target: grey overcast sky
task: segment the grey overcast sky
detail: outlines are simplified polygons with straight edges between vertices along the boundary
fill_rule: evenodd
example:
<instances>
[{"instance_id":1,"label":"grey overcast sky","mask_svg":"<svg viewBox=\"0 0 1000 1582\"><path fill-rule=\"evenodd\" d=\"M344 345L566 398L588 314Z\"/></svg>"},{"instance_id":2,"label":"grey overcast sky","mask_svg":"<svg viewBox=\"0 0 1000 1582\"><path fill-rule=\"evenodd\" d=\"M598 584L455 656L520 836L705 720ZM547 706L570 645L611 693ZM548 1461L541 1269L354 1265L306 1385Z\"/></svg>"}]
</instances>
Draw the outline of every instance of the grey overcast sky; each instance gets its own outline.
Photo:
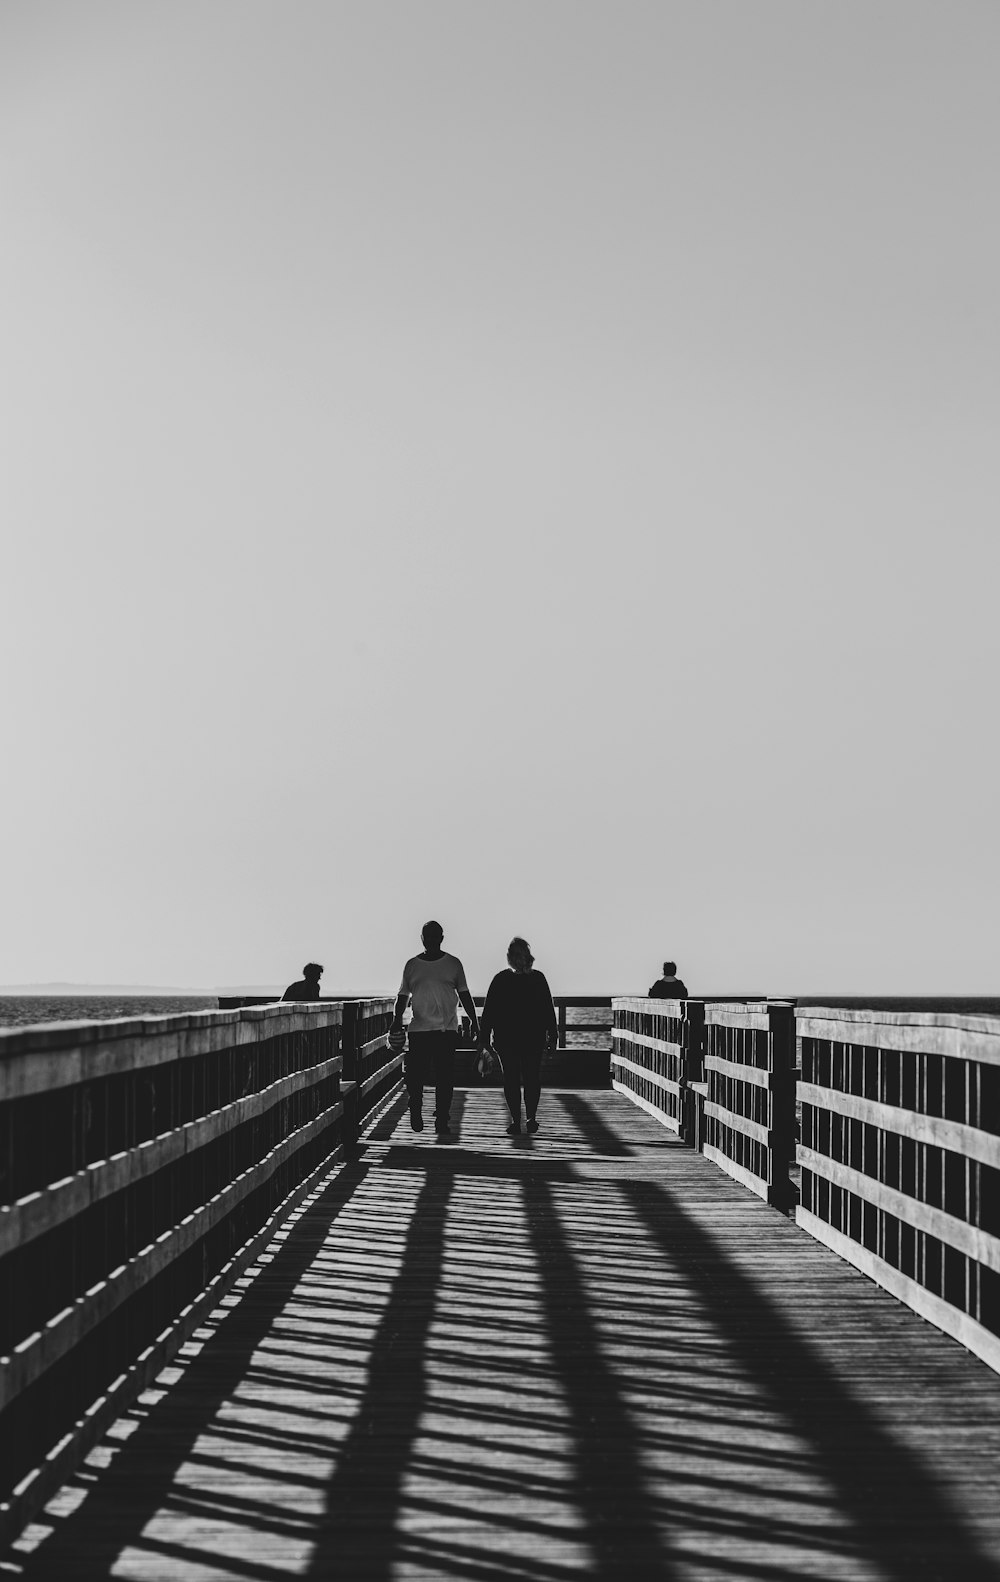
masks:
<instances>
[{"instance_id":1,"label":"grey overcast sky","mask_svg":"<svg viewBox=\"0 0 1000 1582\"><path fill-rule=\"evenodd\" d=\"M424 918L435 915L481 991L513 932L526 933L557 992L641 992L673 954L693 992L999 992L996 687L1000 377L1000 8L991 0L357 0L65 0L5 0L0 10L0 135L5 898L0 981L280 982L318 958L329 989L391 991Z\"/></svg>"}]
</instances>

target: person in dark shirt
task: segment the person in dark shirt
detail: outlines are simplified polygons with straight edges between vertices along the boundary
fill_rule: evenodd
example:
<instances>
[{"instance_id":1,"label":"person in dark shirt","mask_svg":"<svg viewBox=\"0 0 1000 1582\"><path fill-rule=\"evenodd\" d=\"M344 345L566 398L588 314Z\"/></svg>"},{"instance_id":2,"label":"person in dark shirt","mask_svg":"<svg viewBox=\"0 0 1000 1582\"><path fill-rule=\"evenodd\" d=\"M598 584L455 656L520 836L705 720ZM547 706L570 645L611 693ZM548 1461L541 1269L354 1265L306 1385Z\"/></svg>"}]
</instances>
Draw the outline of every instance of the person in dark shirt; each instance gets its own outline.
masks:
<instances>
[{"instance_id":1,"label":"person in dark shirt","mask_svg":"<svg viewBox=\"0 0 1000 1582\"><path fill-rule=\"evenodd\" d=\"M289 985L282 997L282 1001L305 1002L320 1000L320 985L319 980L325 968L321 965L316 963L308 963L304 966L302 979Z\"/></svg>"},{"instance_id":2,"label":"person in dark shirt","mask_svg":"<svg viewBox=\"0 0 1000 1582\"><path fill-rule=\"evenodd\" d=\"M549 986L543 973L532 968L534 959L527 942L518 936L510 941L507 956L509 967L494 977L488 990L479 1026L480 1051L487 1046L492 1035L503 1072L504 1097L510 1113L509 1136L520 1134L522 1086L527 1132L532 1134L538 1131L537 1110L541 1089L540 1073L542 1057L546 1047L554 1049L557 1041L557 1022Z\"/></svg>"},{"instance_id":3,"label":"person in dark shirt","mask_svg":"<svg viewBox=\"0 0 1000 1582\"><path fill-rule=\"evenodd\" d=\"M666 960L663 964L663 976L651 986L648 992L648 997L670 999L688 999L688 991L682 980L676 976L676 962Z\"/></svg>"}]
</instances>

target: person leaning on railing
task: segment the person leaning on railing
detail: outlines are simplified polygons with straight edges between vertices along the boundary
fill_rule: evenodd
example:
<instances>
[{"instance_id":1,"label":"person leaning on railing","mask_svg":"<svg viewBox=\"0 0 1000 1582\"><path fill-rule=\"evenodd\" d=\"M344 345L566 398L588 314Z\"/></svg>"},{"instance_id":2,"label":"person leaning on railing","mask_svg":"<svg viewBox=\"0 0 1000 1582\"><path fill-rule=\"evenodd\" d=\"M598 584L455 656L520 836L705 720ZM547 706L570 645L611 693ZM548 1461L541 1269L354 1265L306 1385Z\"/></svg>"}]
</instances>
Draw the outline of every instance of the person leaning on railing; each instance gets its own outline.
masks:
<instances>
[{"instance_id":1,"label":"person leaning on railing","mask_svg":"<svg viewBox=\"0 0 1000 1582\"><path fill-rule=\"evenodd\" d=\"M303 978L289 985L282 997L282 1001L301 1002L319 1001L320 997L320 980L325 968L319 963L308 963L303 967Z\"/></svg>"},{"instance_id":2,"label":"person leaning on railing","mask_svg":"<svg viewBox=\"0 0 1000 1582\"><path fill-rule=\"evenodd\" d=\"M527 942L518 936L510 941L507 956L509 967L493 978L485 1001L479 1029L479 1051L487 1047L492 1032L503 1073L504 1096L511 1116L506 1135L520 1134L521 1092L523 1088L527 1133L538 1131L537 1110L541 1089L540 1073L542 1057L546 1047L554 1049L557 1043L557 1021L549 986L543 973L532 968L534 959Z\"/></svg>"},{"instance_id":3,"label":"person leaning on railing","mask_svg":"<svg viewBox=\"0 0 1000 1582\"><path fill-rule=\"evenodd\" d=\"M670 999L685 999L689 997L687 988L681 979L676 976L677 971L676 962L666 960L663 964L663 976L651 986L648 992L648 997Z\"/></svg>"}]
</instances>

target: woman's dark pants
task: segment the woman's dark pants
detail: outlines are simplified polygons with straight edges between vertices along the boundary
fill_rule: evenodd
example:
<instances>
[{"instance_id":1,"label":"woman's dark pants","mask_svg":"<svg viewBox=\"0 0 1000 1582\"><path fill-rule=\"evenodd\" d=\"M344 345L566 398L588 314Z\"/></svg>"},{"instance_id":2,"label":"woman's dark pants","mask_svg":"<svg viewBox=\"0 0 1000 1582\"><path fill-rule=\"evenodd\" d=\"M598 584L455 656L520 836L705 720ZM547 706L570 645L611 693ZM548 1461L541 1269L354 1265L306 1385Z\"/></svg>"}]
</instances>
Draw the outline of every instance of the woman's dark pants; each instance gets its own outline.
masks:
<instances>
[{"instance_id":1,"label":"woman's dark pants","mask_svg":"<svg viewBox=\"0 0 1000 1582\"><path fill-rule=\"evenodd\" d=\"M437 1126L448 1125L454 1085L455 1054L458 1042L458 1032L435 1032L409 1033L404 1069L411 1111L421 1112L424 1085L433 1081L435 1086L435 1122Z\"/></svg>"},{"instance_id":2,"label":"woman's dark pants","mask_svg":"<svg viewBox=\"0 0 1000 1582\"><path fill-rule=\"evenodd\" d=\"M517 1044L498 1050L503 1073L504 1096L513 1122L518 1122L520 1118L522 1087L526 1119L531 1120L535 1118L541 1090L540 1072L543 1053L543 1045Z\"/></svg>"}]
</instances>

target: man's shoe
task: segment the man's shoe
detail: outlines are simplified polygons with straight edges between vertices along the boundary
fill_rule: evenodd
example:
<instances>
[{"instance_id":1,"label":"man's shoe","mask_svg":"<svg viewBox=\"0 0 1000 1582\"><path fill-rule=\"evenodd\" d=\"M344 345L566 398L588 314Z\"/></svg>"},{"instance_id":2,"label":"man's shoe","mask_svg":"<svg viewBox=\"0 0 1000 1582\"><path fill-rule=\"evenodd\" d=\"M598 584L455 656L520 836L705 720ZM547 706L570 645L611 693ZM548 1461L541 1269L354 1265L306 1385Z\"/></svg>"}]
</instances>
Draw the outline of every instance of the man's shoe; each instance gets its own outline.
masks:
<instances>
[{"instance_id":1,"label":"man's shoe","mask_svg":"<svg viewBox=\"0 0 1000 1582\"><path fill-rule=\"evenodd\" d=\"M510 1136L521 1135L521 1129L519 1121L517 1122L512 1122L506 1129L506 1135Z\"/></svg>"},{"instance_id":2,"label":"man's shoe","mask_svg":"<svg viewBox=\"0 0 1000 1582\"><path fill-rule=\"evenodd\" d=\"M411 1129L415 1132L422 1132L424 1125L422 1115L418 1109L410 1108L410 1121Z\"/></svg>"},{"instance_id":3,"label":"man's shoe","mask_svg":"<svg viewBox=\"0 0 1000 1582\"><path fill-rule=\"evenodd\" d=\"M438 1135L450 1135L451 1131L449 1121L435 1121L435 1130Z\"/></svg>"},{"instance_id":4,"label":"man's shoe","mask_svg":"<svg viewBox=\"0 0 1000 1582\"><path fill-rule=\"evenodd\" d=\"M527 1120L525 1131L530 1134L538 1133L537 1132L539 1128L537 1120L533 1116Z\"/></svg>"}]
</instances>

